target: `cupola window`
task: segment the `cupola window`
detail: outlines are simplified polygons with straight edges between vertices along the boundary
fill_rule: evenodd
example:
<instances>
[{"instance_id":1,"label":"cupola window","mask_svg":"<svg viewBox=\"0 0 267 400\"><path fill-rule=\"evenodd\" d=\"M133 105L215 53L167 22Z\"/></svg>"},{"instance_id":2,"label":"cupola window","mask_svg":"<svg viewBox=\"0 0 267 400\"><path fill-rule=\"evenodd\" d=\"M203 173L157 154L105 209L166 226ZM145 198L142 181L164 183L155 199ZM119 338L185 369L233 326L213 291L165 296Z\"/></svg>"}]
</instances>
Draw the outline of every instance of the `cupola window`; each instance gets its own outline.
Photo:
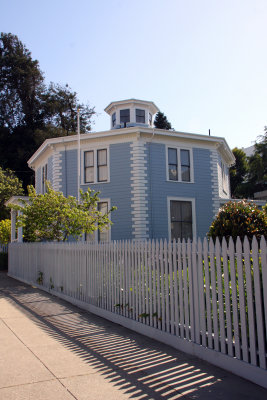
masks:
<instances>
[{"instance_id":1,"label":"cupola window","mask_svg":"<svg viewBox=\"0 0 267 400\"><path fill-rule=\"evenodd\" d=\"M113 128L116 124L116 113L113 113L112 116L112 126Z\"/></svg>"},{"instance_id":2,"label":"cupola window","mask_svg":"<svg viewBox=\"0 0 267 400\"><path fill-rule=\"evenodd\" d=\"M123 109L125 110L120 110L120 123L124 124L125 127L126 125L127 124L125 123L130 122L130 109Z\"/></svg>"},{"instance_id":3,"label":"cupola window","mask_svg":"<svg viewBox=\"0 0 267 400\"><path fill-rule=\"evenodd\" d=\"M145 123L145 110L137 109L136 110L136 123Z\"/></svg>"}]
</instances>

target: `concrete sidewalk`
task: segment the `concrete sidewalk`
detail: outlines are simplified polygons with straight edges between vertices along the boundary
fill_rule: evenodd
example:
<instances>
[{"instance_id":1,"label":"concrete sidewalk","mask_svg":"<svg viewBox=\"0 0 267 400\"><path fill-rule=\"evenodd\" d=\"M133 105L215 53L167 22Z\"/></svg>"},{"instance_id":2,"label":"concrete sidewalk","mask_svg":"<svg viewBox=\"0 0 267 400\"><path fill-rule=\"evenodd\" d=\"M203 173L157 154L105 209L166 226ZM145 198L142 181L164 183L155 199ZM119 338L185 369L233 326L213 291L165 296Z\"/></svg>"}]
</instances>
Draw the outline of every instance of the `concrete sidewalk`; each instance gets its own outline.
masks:
<instances>
[{"instance_id":1,"label":"concrete sidewalk","mask_svg":"<svg viewBox=\"0 0 267 400\"><path fill-rule=\"evenodd\" d=\"M0 273L0 400L40 399L44 400L93 399L192 399L236 399L267 399L267 390L204 362L91 314L85 312L44 292L10 278L4 273Z\"/></svg>"}]
</instances>

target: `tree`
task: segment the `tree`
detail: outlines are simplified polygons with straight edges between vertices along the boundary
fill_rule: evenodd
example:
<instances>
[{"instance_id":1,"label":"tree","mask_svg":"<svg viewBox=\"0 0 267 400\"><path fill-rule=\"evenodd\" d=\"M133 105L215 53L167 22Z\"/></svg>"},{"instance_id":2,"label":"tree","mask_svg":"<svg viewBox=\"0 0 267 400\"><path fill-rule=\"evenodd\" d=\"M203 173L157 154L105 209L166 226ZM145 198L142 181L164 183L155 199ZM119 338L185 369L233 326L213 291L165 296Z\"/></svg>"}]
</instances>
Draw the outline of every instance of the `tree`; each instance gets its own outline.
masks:
<instances>
[{"instance_id":1,"label":"tree","mask_svg":"<svg viewBox=\"0 0 267 400\"><path fill-rule=\"evenodd\" d=\"M156 128L160 129L171 130L172 128L171 123L169 123L166 116L162 112L158 112L156 115L154 122L155 129Z\"/></svg>"},{"instance_id":2,"label":"tree","mask_svg":"<svg viewBox=\"0 0 267 400\"><path fill-rule=\"evenodd\" d=\"M0 126L6 127L10 129L23 125L33 129L38 126L40 118L39 111L41 99L40 98L43 88L43 76L39 68L38 61L32 59L29 51L15 35L1 33L0 42Z\"/></svg>"},{"instance_id":3,"label":"tree","mask_svg":"<svg viewBox=\"0 0 267 400\"><path fill-rule=\"evenodd\" d=\"M10 242L11 234L11 220L7 219L0 221L0 244L3 245L7 244Z\"/></svg>"},{"instance_id":4,"label":"tree","mask_svg":"<svg viewBox=\"0 0 267 400\"><path fill-rule=\"evenodd\" d=\"M248 166L249 170L248 175L248 182L250 183L251 187L252 194L257 191L260 191L266 189L267 179L267 126L264 129L264 135L259 137L259 142L256 141L254 154L248 159Z\"/></svg>"},{"instance_id":5,"label":"tree","mask_svg":"<svg viewBox=\"0 0 267 400\"><path fill-rule=\"evenodd\" d=\"M4 219L9 218L10 212L5 206L5 202L11 197L17 195L23 195L23 192L22 183L15 175L10 169L4 170L0 167L0 220Z\"/></svg>"},{"instance_id":6,"label":"tree","mask_svg":"<svg viewBox=\"0 0 267 400\"><path fill-rule=\"evenodd\" d=\"M18 38L10 33L1 33L0 40L0 167L13 169L19 178L23 180L24 189L33 181L33 171L28 168L27 161L45 139L55 137L76 134L77 116L77 108L80 108L82 133L91 129L92 118L95 113L94 109L79 102L76 93L71 90L68 85L62 86L51 83L47 88L44 82L44 77L40 69L38 61L32 59L30 52Z\"/></svg>"},{"instance_id":7,"label":"tree","mask_svg":"<svg viewBox=\"0 0 267 400\"><path fill-rule=\"evenodd\" d=\"M231 237L235 239L239 236L242 241L246 235L250 241L254 235L259 239L263 234L267 239L267 217L266 212L259 210L255 204L243 200L238 202L229 202L223 205L219 211L218 215L212 223L208 233L208 236L214 240L218 237L221 241L224 236L227 240Z\"/></svg>"},{"instance_id":8,"label":"tree","mask_svg":"<svg viewBox=\"0 0 267 400\"><path fill-rule=\"evenodd\" d=\"M39 241L66 241L70 235L76 239L84 233L92 233L98 229L100 230L107 229L111 222L109 219L109 213L113 211L117 207L112 207L106 214L102 214L97 208L98 196L99 193L89 189L85 192L81 192L81 200L80 204L75 197L71 196L66 197L60 192L55 192L47 182L47 193L43 194L37 194L33 186L29 186L29 202L22 200L23 206L13 205L10 207L23 213L18 218L17 227L24 227L24 240L32 242Z\"/></svg>"},{"instance_id":9,"label":"tree","mask_svg":"<svg viewBox=\"0 0 267 400\"><path fill-rule=\"evenodd\" d=\"M242 187L241 187L244 180L248 171L248 166L247 157L245 153L242 149L235 147L232 151L235 157L236 161L234 166L230 167L230 181L231 191L232 197L236 198L243 197L242 194Z\"/></svg>"}]
</instances>

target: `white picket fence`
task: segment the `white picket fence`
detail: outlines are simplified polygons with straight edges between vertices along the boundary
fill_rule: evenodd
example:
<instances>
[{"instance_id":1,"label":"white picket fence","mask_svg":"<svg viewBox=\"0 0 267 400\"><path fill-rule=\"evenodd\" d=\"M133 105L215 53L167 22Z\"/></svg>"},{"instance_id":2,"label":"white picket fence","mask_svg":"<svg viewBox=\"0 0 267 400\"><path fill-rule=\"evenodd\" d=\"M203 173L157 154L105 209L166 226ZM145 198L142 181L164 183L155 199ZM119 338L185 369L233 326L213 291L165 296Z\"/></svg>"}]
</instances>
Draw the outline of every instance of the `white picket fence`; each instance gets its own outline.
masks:
<instances>
[{"instance_id":1,"label":"white picket fence","mask_svg":"<svg viewBox=\"0 0 267 400\"><path fill-rule=\"evenodd\" d=\"M219 241L188 242L148 241L144 242L122 241L99 244L81 243L14 243L9 246L9 275L22 281L36 285L97 314L209 361L261 385L267 387L266 353L267 339L267 275L266 242L262 236L260 245L254 237L251 247L247 238L243 243L238 239L235 246L231 238L228 245L224 239L221 246Z\"/></svg>"}]
</instances>

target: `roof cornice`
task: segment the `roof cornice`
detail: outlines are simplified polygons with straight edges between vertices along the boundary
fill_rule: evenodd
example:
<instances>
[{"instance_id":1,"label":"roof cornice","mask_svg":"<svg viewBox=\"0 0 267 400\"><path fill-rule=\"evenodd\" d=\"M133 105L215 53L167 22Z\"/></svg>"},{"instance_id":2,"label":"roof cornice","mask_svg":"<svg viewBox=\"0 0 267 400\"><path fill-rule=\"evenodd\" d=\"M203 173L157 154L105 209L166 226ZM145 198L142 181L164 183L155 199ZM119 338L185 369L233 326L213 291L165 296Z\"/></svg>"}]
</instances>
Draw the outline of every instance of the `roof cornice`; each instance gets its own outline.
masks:
<instances>
[{"instance_id":1,"label":"roof cornice","mask_svg":"<svg viewBox=\"0 0 267 400\"><path fill-rule=\"evenodd\" d=\"M149 108L153 115L159 111L158 107L156 106L154 102L150 101L141 100L132 98L132 99L123 100L119 101L114 101L109 104L104 110L104 111L110 115L116 108L120 108L122 106L131 105L135 104L139 106L145 106Z\"/></svg>"},{"instance_id":2,"label":"roof cornice","mask_svg":"<svg viewBox=\"0 0 267 400\"><path fill-rule=\"evenodd\" d=\"M81 134L80 139L81 143L87 140L102 138L100 139L115 137L125 136L136 134L142 135L142 134L154 137L171 138L190 140L194 140L214 144L223 156L228 165L229 166L234 164L235 158L226 141L224 138L193 133L174 131L151 128L145 128L138 126L134 127L124 128L98 132L90 132L86 134ZM50 148L59 145L67 145L78 141L78 135L72 135L58 138L47 139L37 150L28 161L29 168L33 168L35 161Z\"/></svg>"}]
</instances>

